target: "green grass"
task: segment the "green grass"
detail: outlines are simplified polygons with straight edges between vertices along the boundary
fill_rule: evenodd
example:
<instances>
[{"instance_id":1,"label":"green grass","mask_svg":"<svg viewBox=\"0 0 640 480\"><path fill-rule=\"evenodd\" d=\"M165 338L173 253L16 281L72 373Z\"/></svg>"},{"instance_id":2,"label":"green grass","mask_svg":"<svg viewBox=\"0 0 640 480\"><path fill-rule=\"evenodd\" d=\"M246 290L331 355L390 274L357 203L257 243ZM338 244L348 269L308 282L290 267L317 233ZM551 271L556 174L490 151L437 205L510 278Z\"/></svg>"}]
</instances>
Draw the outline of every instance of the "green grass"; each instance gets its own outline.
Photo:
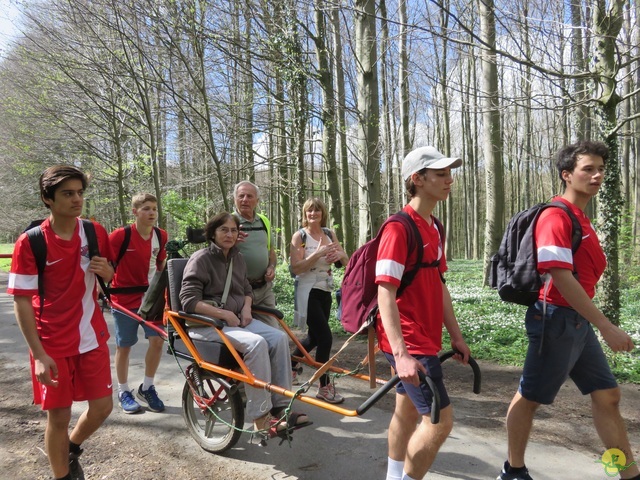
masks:
<instances>
[{"instance_id":1,"label":"green grass","mask_svg":"<svg viewBox=\"0 0 640 480\"><path fill-rule=\"evenodd\" d=\"M527 347L527 340L524 325L524 318L526 307L502 302L495 291L482 286L482 264L478 261L455 260L448 263L449 269L446 275L448 287L451 293L455 312L463 334L475 358L487 360L506 365L522 365ZM633 353L614 353L604 344L604 348L615 375L622 382L640 383L640 288L636 282L627 282L627 278L640 278L640 267L622 272L622 291L621 328L631 334L637 347ZM293 319L293 282L285 265L279 267L275 289L279 309L284 311L287 319ZM333 316L329 323L335 333L344 334L339 322ZM447 348L450 340L444 330L443 347ZM342 271L338 271L336 277L336 284L340 283Z\"/></svg>"},{"instance_id":2,"label":"green grass","mask_svg":"<svg viewBox=\"0 0 640 480\"><path fill-rule=\"evenodd\" d=\"M10 268L11 260L10 258L4 259L6 258L0 258L0 271L8 272ZM13 244L0 244L0 254L8 254L12 253L13 249Z\"/></svg>"}]
</instances>

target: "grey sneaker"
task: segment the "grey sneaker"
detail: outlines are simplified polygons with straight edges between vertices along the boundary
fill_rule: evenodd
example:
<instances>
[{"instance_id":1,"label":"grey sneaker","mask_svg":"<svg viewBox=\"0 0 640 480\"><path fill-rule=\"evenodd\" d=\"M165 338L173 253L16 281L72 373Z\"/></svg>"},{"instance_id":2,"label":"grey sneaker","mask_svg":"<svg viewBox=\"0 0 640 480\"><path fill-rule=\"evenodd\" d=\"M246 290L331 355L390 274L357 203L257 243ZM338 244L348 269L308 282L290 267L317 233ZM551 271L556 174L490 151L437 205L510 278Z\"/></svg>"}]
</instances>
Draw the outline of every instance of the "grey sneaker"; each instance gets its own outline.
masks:
<instances>
[{"instance_id":1,"label":"grey sneaker","mask_svg":"<svg viewBox=\"0 0 640 480\"><path fill-rule=\"evenodd\" d=\"M69 453L69 472L72 480L83 480L85 479L83 470L80 464L78 459L84 450L82 450L78 453Z\"/></svg>"},{"instance_id":2,"label":"grey sneaker","mask_svg":"<svg viewBox=\"0 0 640 480\"><path fill-rule=\"evenodd\" d=\"M508 465L506 461L500 474L496 480L533 480L526 468L518 473L508 473L506 472Z\"/></svg>"},{"instance_id":3,"label":"grey sneaker","mask_svg":"<svg viewBox=\"0 0 640 480\"><path fill-rule=\"evenodd\" d=\"M337 393L333 384L328 384L323 387L319 387L316 396L316 398L320 399L332 404L337 404L341 403L345 400L341 395Z\"/></svg>"}]
</instances>

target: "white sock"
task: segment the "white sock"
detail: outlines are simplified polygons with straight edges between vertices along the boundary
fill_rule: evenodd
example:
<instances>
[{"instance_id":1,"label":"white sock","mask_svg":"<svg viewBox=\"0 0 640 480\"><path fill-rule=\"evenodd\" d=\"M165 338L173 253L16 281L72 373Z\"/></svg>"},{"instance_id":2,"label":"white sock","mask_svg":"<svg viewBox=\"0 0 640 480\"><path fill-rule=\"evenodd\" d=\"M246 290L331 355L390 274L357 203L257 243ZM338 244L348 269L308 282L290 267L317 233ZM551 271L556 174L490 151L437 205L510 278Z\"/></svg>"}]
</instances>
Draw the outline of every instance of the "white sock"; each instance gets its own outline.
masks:
<instances>
[{"instance_id":1,"label":"white sock","mask_svg":"<svg viewBox=\"0 0 640 480\"><path fill-rule=\"evenodd\" d=\"M402 478L404 463L404 461L398 461L391 459L393 458L388 457L388 463L386 480L401 480Z\"/></svg>"},{"instance_id":2,"label":"white sock","mask_svg":"<svg viewBox=\"0 0 640 480\"><path fill-rule=\"evenodd\" d=\"M151 377L145 376L143 382L142 386L142 390L145 391L149 389L150 387L154 385L154 377Z\"/></svg>"},{"instance_id":3,"label":"white sock","mask_svg":"<svg viewBox=\"0 0 640 480\"><path fill-rule=\"evenodd\" d=\"M118 387L119 397L120 395L120 394L126 391L130 391L130 389L127 381L124 383L118 383Z\"/></svg>"},{"instance_id":4,"label":"white sock","mask_svg":"<svg viewBox=\"0 0 640 480\"><path fill-rule=\"evenodd\" d=\"M402 480L417 480L412 477L411 477L403 471Z\"/></svg>"}]
</instances>

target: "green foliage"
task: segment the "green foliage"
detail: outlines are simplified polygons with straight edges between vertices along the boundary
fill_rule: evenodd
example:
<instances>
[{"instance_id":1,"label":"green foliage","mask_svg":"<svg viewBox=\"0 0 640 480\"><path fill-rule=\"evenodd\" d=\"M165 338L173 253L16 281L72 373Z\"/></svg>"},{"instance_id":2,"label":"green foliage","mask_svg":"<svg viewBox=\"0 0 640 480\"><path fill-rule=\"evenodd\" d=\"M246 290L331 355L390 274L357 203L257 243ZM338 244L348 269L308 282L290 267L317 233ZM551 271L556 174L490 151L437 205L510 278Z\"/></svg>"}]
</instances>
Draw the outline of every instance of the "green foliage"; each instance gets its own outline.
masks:
<instances>
[{"instance_id":1,"label":"green foliage","mask_svg":"<svg viewBox=\"0 0 640 480\"><path fill-rule=\"evenodd\" d=\"M8 272L10 268L11 263L11 259L10 258L4 259L6 258L2 258L1 260L0 258L0 271ZM8 254L12 253L13 249L13 244L0 244L0 253L4 254Z\"/></svg>"},{"instance_id":2,"label":"green foliage","mask_svg":"<svg viewBox=\"0 0 640 480\"><path fill-rule=\"evenodd\" d=\"M181 237L189 226L203 226L207 221L207 210L208 200L203 197L199 197L193 200L191 199L187 200L183 199L177 191L169 190L162 198L163 205L166 213L170 215L175 225L176 231L180 232L179 237Z\"/></svg>"},{"instance_id":3,"label":"green foliage","mask_svg":"<svg viewBox=\"0 0 640 480\"><path fill-rule=\"evenodd\" d=\"M449 270L446 275L448 287L451 293L457 318L464 336L475 358L487 360L507 365L522 365L527 347L527 339L524 325L525 307L500 301L496 292L483 286L482 265L480 261L455 260L449 263ZM621 294L623 307L621 311L621 327L632 335L636 346L640 346L640 268L628 268L624 271L625 289ZM640 347L632 353L613 353L607 346L603 344L613 371L620 382L640 383ZM288 265L278 265L276 281L274 288L279 308L284 311L290 323L293 319L293 281L288 271ZM345 334L335 316L336 305L334 300L334 312L329 322L334 333ZM344 269L334 270L336 285L340 285ZM447 349L449 345L448 333L443 328L443 348ZM628 279L636 279L632 284Z\"/></svg>"},{"instance_id":4,"label":"green foliage","mask_svg":"<svg viewBox=\"0 0 640 480\"><path fill-rule=\"evenodd\" d=\"M502 302L494 291L482 286L482 270L480 261L454 261L449 263L449 270L447 274L447 284L451 293L457 318L464 336L476 358L489 360L511 365L522 365L527 347L527 342L524 324L525 307ZM622 276L627 287L621 293L622 304L621 315L621 327L632 336L636 345L640 348L640 287L637 282L630 284L628 278L638 278L639 269L628 268ZM613 353L603 341L603 347L618 381L640 383L640 350L636 349L633 353ZM447 346L449 341L445 331L442 346Z\"/></svg>"}]
</instances>

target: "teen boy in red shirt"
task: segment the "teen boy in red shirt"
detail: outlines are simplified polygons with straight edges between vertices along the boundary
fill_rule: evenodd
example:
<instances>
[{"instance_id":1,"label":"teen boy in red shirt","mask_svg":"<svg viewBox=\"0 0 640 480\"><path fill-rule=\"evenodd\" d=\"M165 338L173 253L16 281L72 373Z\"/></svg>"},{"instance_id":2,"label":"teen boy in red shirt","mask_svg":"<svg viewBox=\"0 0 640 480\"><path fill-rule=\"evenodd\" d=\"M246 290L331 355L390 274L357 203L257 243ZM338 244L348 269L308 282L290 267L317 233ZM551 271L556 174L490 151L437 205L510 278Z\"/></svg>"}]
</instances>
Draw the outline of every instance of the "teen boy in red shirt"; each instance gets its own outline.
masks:
<instances>
[{"instance_id":1,"label":"teen boy in red shirt","mask_svg":"<svg viewBox=\"0 0 640 480\"><path fill-rule=\"evenodd\" d=\"M41 301L38 290L38 271L27 234L21 235L15 245L9 279L8 293L14 296L14 308L17 321L30 350L34 400L47 414L45 445L51 468L56 479L70 480L85 479L78 460L82 450L79 445L97 430L112 410L112 386L107 325L97 302L96 274L108 281L112 278L113 270L107 233L101 225L94 224L101 256L89 257L89 245L80 217L88 180L81 171L71 166L59 165L48 168L40 177L40 194L45 205L50 211L50 216L41 225L46 245L46 265L43 272L44 282L44 308L40 306ZM68 433L72 402L88 400L88 409L81 414L72 432Z\"/></svg>"},{"instance_id":2,"label":"teen boy in red shirt","mask_svg":"<svg viewBox=\"0 0 640 480\"><path fill-rule=\"evenodd\" d=\"M162 270L165 264L167 235L166 231L158 229L159 238L154 228L158 214L156 196L143 193L135 196L132 200L132 212L136 220L130 227L129 241L123 256L118 261L112 285L113 289L142 286L148 286L156 271ZM114 309L113 314L116 333L116 349L115 362L118 385L118 397L120 405L124 412L129 414L141 411L142 407L135 398L128 384L128 373L131 347L138 342L138 329L142 325L137 321ZM137 389L136 395L152 412L161 412L166 408L157 393L154 384L154 378L160 362L164 341L158 332L147 326L142 326L148 341L147 352L145 356L145 370L143 382ZM132 311L137 312L141 305L144 292L126 293L113 292L112 297L115 302ZM125 228L118 228L109 236L113 253L120 253L125 237Z\"/></svg>"},{"instance_id":3,"label":"teen boy in red shirt","mask_svg":"<svg viewBox=\"0 0 640 480\"><path fill-rule=\"evenodd\" d=\"M597 328L613 351L632 351L635 345L629 335L611 323L592 302L596 285L606 266L606 258L590 220L584 212L589 200L597 194L603 181L609 150L602 142L582 141L559 150L556 166L564 187L564 194L553 199L566 204L578 219L582 230L582 241L574 256L571 245L572 223L568 215L560 208L547 208L541 213L534 232L539 272L551 274L550 285L542 285L539 296L539 301L528 309L525 320L529 344L519 388L512 400L507 415L508 457L497 480L532 480L524 461L526 447L531 430L535 413L541 404L551 404L566 379L570 377L582 393L590 395L595 427L606 449L617 448L625 453L627 465L619 472L622 479L640 480L638 467L634 463L624 423L618 407L621 393L593 329ZM543 319L546 298L546 314Z\"/></svg>"},{"instance_id":4,"label":"teen boy in red shirt","mask_svg":"<svg viewBox=\"0 0 640 480\"><path fill-rule=\"evenodd\" d=\"M411 151L403 160L402 173L410 200L404 209L416 224L422 238L420 244L423 249L422 262L427 264L439 260L438 268L421 268L412 282L398 298L396 294L405 270L415 265L417 253L408 251L408 233L402 224L394 222L386 226L380 241L376 266L380 320L376 325L380 347L402 380L397 389L395 410L389 427L387 480L401 480L423 479L452 428L453 422L452 408L443 382L442 371L437 354L441 349L442 325L446 327L450 335L452 347L462 353L455 358L466 363L471 352L463 339L455 316L449 292L441 277L446 270L446 260L440 234L432 215L437 202L447 200L453 181L451 170L461 165L461 159L445 157L433 147L427 146ZM438 389L441 403L440 423L431 424L430 415L433 397L430 390L419 382L418 370L432 378Z\"/></svg>"}]
</instances>

